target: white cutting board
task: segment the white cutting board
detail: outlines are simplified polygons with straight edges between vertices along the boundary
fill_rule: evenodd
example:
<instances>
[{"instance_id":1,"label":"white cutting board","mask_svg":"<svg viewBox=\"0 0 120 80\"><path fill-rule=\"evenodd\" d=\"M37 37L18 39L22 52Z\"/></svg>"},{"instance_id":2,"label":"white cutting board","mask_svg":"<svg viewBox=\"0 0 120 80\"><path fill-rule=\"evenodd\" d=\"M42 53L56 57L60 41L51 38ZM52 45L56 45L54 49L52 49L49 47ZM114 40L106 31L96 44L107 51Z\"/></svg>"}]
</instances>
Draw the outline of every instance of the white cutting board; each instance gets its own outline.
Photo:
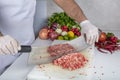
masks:
<instances>
[{"instance_id":1,"label":"white cutting board","mask_svg":"<svg viewBox=\"0 0 120 80\"><path fill-rule=\"evenodd\" d=\"M75 70L71 71L64 69L61 68L61 67L53 65L52 63L39 65L36 65L27 76L27 80L90 80L91 76L92 78L91 70L92 72L91 68L94 56L94 46L91 46L86 49L80 52L89 60L89 61L84 68L82 68Z\"/></svg>"}]
</instances>

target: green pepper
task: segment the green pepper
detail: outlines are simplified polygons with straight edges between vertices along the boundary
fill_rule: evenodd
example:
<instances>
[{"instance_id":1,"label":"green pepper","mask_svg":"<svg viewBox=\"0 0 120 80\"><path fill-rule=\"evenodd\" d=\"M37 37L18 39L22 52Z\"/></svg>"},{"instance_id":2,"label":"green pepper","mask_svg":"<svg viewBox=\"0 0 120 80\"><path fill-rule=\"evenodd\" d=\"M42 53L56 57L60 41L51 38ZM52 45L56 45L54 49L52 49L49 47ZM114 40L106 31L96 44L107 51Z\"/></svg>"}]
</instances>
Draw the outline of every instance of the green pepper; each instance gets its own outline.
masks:
<instances>
[{"instance_id":1,"label":"green pepper","mask_svg":"<svg viewBox=\"0 0 120 80\"><path fill-rule=\"evenodd\" d=\"M64 40L69 40L69 39L68 35L63 36L64 38Z\"/></svg>"},{"instance_id":2,"label":"green pepper","mask_svg":"<svg viewBox=\"0 0 120 80\"><path fill-rule=\"evenodd\" d=\"M106 38L110 38L111 36L115 36L113 35L115 34L108 32L106 36L108 37Z\"/></svg>"}]
</instances>

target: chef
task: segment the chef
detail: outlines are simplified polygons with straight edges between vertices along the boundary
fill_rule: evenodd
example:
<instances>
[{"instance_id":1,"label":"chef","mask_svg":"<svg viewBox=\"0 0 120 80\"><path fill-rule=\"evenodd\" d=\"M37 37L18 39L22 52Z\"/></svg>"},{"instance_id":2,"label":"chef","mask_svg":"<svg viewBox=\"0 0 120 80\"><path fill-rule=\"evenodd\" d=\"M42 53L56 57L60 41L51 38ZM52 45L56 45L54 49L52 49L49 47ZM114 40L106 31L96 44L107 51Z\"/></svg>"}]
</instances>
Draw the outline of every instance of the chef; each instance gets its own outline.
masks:
<instances>
[{"instance_id":1,"label":"chef","mask_svg":"<svg viewBox=\"0 0 120 80\"><path fill-rule=\"evenodd\" d=\"M31 45L31 44L35 39L34 31L33 26L34 15L35 13L36 0L0 0L0 35L1 33L0 40L0 73L1 73L8 67L13 63L20 54L19 52L17 51L21 49L20 45ZM86 42L89 44L91 44L98 40L98 28L95 26L88 20L87 19L80 8L76 3L74 0L54 0L56 4L62 8L70 17L76 20L76 22L78 22L82 28L81 32L86 35Z\"/></svg>"}]
</instances>

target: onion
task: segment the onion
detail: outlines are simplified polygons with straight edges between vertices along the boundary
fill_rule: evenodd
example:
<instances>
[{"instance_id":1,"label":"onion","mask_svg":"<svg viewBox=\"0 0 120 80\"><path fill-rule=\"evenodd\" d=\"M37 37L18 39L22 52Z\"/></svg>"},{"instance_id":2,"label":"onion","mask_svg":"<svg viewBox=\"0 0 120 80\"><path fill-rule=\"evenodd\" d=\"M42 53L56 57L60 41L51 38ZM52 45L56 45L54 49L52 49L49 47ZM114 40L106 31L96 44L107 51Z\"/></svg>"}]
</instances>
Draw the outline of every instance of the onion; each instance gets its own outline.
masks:
<instances>
[{"instance_id":1,"label":"onion","mask_svg":"<svg viewBox=\"0 0 120 80\"><path fill-rule=\"evenodd\" d=\"M52 41L58 38L59 34L57 32L53 31L54 32L50 32L48 35L49 37Z\"/></svg>"},{"instance_id":2,"label":"onion","mask_svg":"<svg viewBox=\"0 0 120 80\"><path fill-rule=\"evenodd\" d=\"M40 30L39 34L39 38L44 40L47 39L48 39L48 29L46 28L44 28Z\"/></svg>"}]
</instances>

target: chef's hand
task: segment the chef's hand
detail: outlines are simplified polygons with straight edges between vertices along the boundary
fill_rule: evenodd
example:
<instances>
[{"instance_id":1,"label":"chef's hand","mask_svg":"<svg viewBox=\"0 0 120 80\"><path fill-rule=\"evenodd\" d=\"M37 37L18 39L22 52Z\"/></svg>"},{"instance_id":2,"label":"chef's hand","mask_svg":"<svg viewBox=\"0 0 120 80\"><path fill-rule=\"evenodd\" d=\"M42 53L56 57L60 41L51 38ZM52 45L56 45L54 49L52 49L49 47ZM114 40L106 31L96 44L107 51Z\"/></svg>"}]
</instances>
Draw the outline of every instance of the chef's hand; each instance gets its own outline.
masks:
<instances>
[{"instance_id":1,"label":"chef's hand","mask_svg":"<svg viewBox=\"0 0 120 80\"><path fill-rule=\"evenodd\" d=\"M98 42L99 35L98 32L98 28L92 24L89 20L84 20L86 21L82 21L80 24L81 28L81 33L85 35L87 44L91 44L90 45L94 43L94 42Z\"/></svg>"},{"instance_id":2,"label":"chef's hand","mask_svg":"<svg viewBox=\"0 0 120 80\"><path fill-rule=\"evenodd\" d=\"M1 36L0 39L0 54L9 54L16 55L14 54L18 53L18 50L22 49L21 48L18 42L10 36L8 35L4 36Z\"/></svg>"}]
</instances>

